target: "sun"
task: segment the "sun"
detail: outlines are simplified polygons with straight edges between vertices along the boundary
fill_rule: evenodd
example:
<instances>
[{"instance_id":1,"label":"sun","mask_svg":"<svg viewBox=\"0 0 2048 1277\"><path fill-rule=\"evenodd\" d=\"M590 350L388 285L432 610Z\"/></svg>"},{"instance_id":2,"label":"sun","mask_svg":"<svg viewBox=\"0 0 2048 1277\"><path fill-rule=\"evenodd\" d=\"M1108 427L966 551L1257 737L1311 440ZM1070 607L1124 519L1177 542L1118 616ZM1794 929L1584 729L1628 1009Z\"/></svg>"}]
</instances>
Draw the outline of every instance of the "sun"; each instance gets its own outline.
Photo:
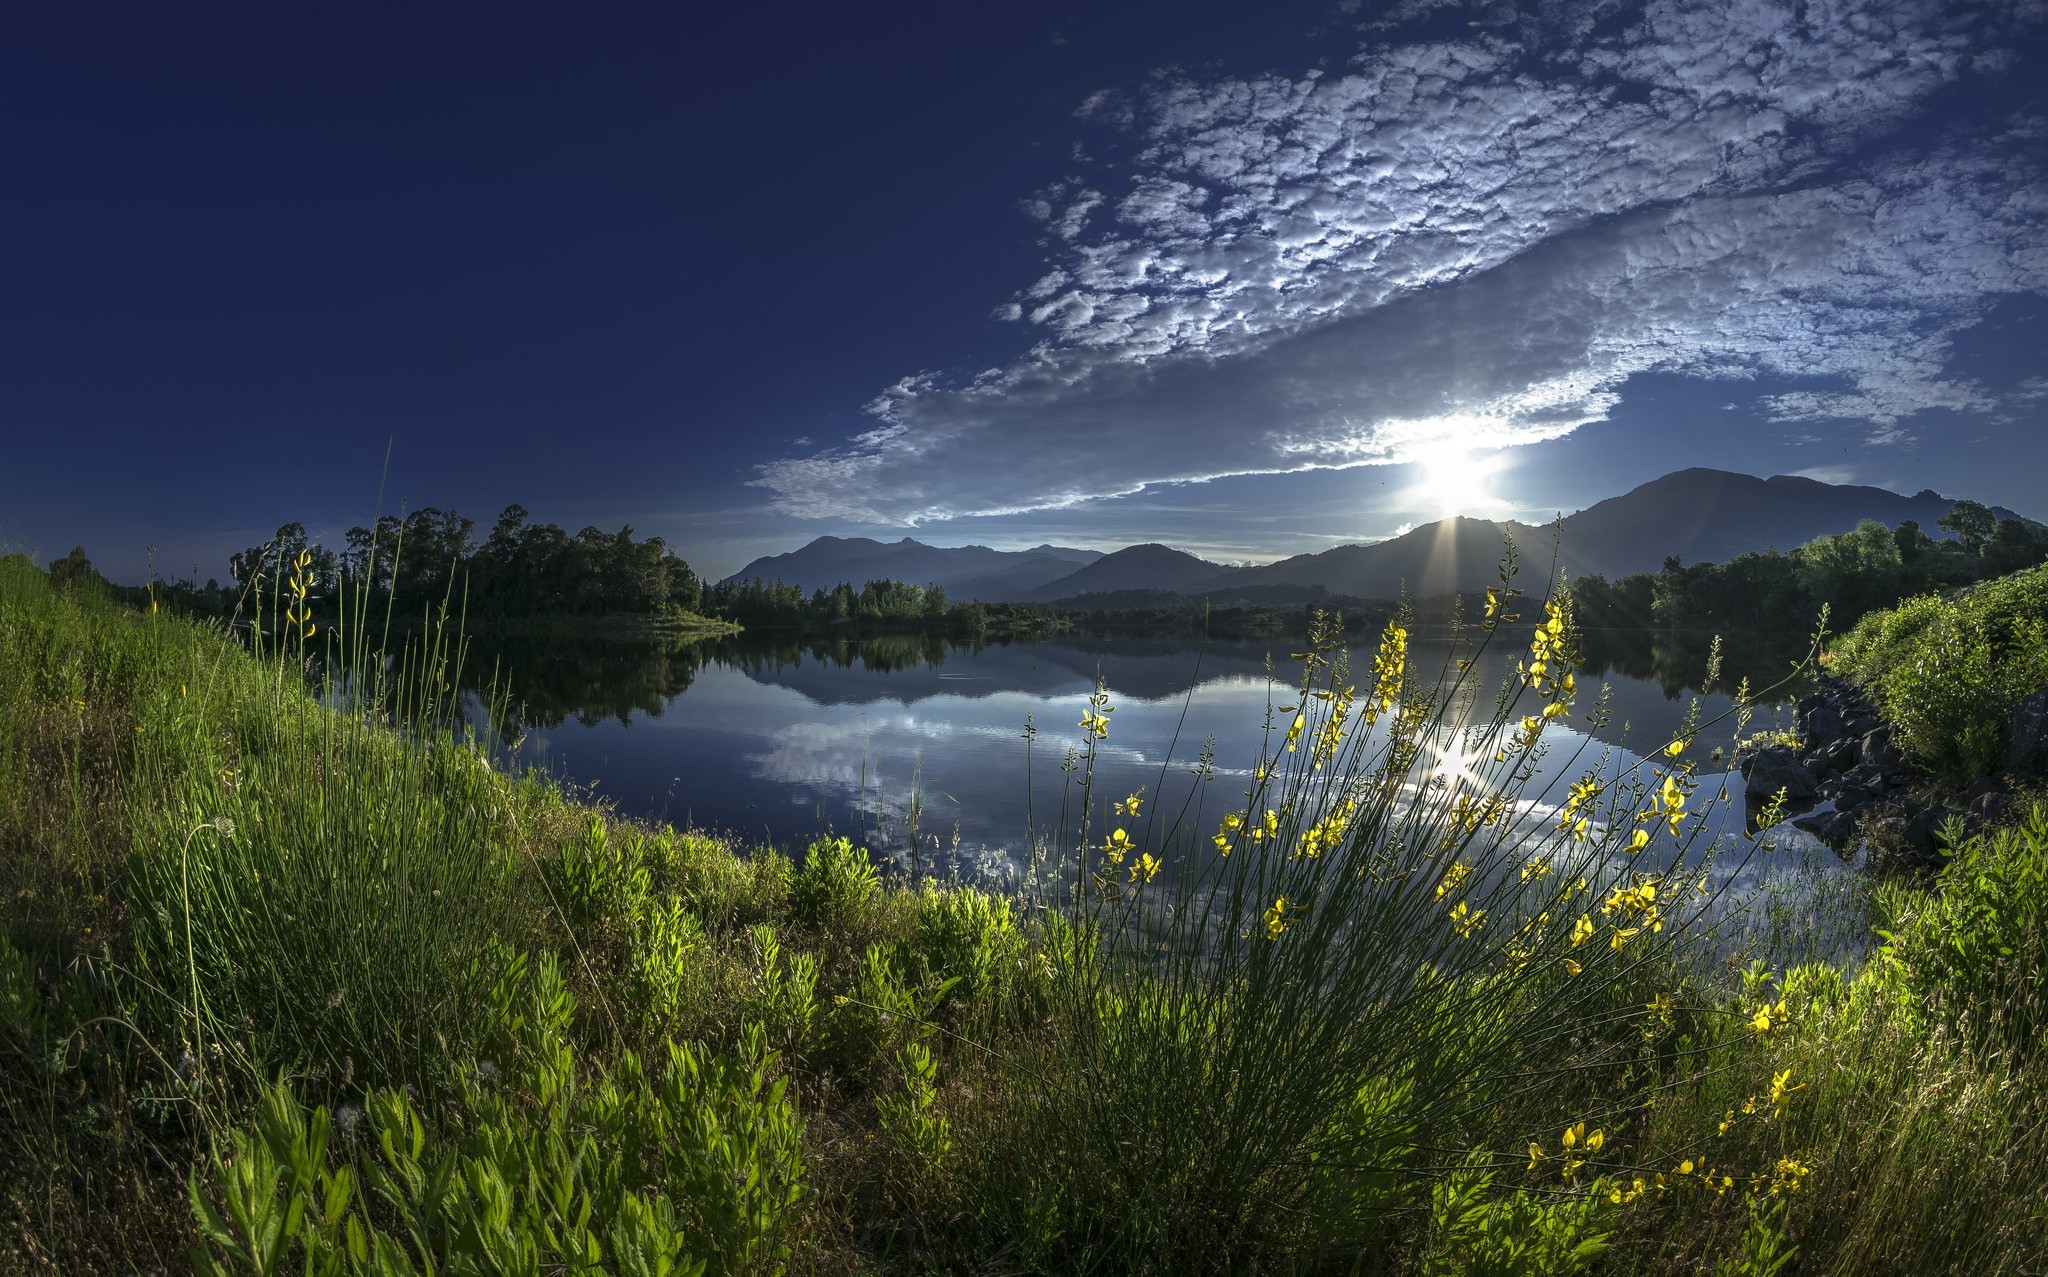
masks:
<instances>
[{"instance_id":1,"label":"sun","mask_svg":"<svg viewBox=\"0 0 2048 1277\"><path fill-rule=\"evenodd\" d=\"M1409 457L1415 478L1404 494L1415 507L1434 512L1438 517L1471 514L1500 505L1502 500L1492 492L1491 483L1504 464L1504 455L1498 450L1478 449L1459 441L1446 439L1424 444L1411 451Z\"/></svg>"}]
</instances>

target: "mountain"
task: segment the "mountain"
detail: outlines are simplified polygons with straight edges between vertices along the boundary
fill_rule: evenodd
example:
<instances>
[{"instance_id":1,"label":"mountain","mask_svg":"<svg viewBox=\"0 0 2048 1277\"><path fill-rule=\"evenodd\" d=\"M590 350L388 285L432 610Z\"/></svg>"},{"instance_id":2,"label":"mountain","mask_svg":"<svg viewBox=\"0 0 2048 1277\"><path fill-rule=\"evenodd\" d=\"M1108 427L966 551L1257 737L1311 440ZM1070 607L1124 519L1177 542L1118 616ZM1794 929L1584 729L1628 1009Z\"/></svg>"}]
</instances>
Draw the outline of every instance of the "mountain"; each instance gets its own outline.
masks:
<instances>
[{"instance_id":1,"label":"mountain","mask_svg":"<svg viewBox=\"0 0 2048 1277\"><path fill-rule=\"evenodd\" d=\"M958 597L996 601L1014 599L1104 557L1100 551L1043 545L1024 551L1001 551L982 546L934 547L907 537L890 544L871 539L823 536L792 552L756 559L726 580L733 583L753 579L795 585L807 593L845 583L858 586L870 580L893 579L926 586L939 585Z\"/></svg>"},{"instance_id":2,"label":"mountain","mask_svg":"<svg viewBox=\"0 0 2048 1277\"><path fill-rule=\"evenodd\" d=\"M1150 591L1278 603L1322 593L1372 599L1477 591L1495 583L1504 533L1514 536L1524 567L1525 589L1538 590L1555 560L1571 577L1656 572L1669 555L1690 563L1719 561L1772 547L1785 551L1824 535L1846 532L1868 517L1894 527L1910 518L1931 536L1947 537L1936 525L1955 503L1929 489L1909 497L1874 487L1830 484L1793 475L1766 478L1697 467L1673 473L1544 526L1458 517L1423 525L1401 536L1368 545L1345 545L1252 568L1229 568L1153 542L1106 553L1045 545L1014 553L977 546L941 549L907 538L894 543L823 536L792 553L757 560L729 580L780 580L809 590L885 578L944 586L955 599L1045 602ZM2004 507L1991 507L1999 520L2020 517Z\"/></svg>"},{"instance_id":3,"label":"mountain","mask_svg":"<svg viewBox=\"0 0 2048 1277\"><path fill-rule=\"evenodd\" d=\"M1598 574L1611 578L1658 570L1669 554L1690 562L1714 562L1773 547L1785 551L1824 535L1846 532L1868 517L1893 526L1911 518L1931 536L1947 537L1936 525L1954 503L1930 490L1908 497L1874 487L1829 484L1796 476L1758 477L1696 467L1664 476L1545 526L1457 517L1419 527L1400 537L1368 545L1349 545L1241 571L1203 585L1201 592L1255 585L1321 586L1333 594L1386 598L1396 596L1404 584L1412 597L1457 591L1477 592L1495 583L1504 534L1514 536L1525 570L1542 582L1554 559L1570 577ZM1999 506L1992 509L2000 520L2019 516Z\"/></svg>"},{"instance_id":4,"label":"mountain","mask_svg":"<svg viewBox=\"0 0 2048 1277\"><path fill-rule=\"evenodd\" d=\"M1028 598L1034 602L1076 598L1081 595L1136 590L1183 592L1231 571L1217 564L1154 542L1120 549L1032 591Z\"/></svg>"},{"instance_id":5,"label":"mountain","mask_svg":"<svg viewBox=\"0 0 2048 1277\"><path fill-rule=\"evenodd\" d=\"M1347 545L1235 572L1204 584L1203 593L1253 586L1320 586L1332 594L1369 598L1393 598L1405 591L1412 597L1482 589L1496 582L1505 531L1513 533L1526 565L1548 567L1551 546L1546 530L1465 517L1456 517L1421 526L1399 537L1370 545Z\"/></svg>"},{"instance_id":6,"label":"mountain","mask_svg":"<svg viewBox=\"0 0 2048 1277\"><path fill-rule=\"evenodd\" d=\"M1829 484L1805 477L1780 475L1768 479L1696 467L1669 474L1567 517L1563 522L1565 544L1589 565L1578 569L1614 576L1657 571L1668 554L1690 562L1720 562L1739 554L1774 547L1786 551L1823 535L1846 532L1868 517L1893 527L1912 519L1930 536L1949 537L1935 525L1955 503L1929 489L1907 497L1877 487ZM2000 520L2018 517L2012 510L1991 507Z\"/></svg>"}]
</instances>

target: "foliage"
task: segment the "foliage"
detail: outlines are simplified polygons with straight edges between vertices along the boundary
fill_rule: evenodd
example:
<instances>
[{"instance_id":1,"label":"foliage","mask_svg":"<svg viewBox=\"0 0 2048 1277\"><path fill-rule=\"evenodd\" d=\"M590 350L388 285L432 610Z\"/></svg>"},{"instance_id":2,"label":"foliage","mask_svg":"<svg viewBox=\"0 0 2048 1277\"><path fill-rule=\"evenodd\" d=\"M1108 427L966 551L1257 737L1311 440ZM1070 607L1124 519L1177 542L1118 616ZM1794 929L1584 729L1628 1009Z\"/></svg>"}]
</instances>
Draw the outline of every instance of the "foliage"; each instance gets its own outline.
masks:
<instances>
[{"instance_id":1,"label":"foliage","mask_svg":"<svg viewBox=\"0 0 2048 1277\"><path fill-rule=\"evenodd\" d=\"M266 1090L253 1123L229 1132L226 1152L189 1191L204 1243L191 1256L201 1274L309 1272L340 1274L488 1273L557 1271L669 1274L779 1271L788 1253L780 1237L804 1195L801 1126L760 1031L750 1029L737 1067L692 1046L670 1045L661 1076L650 1078L630 1052L597 1077L585 1078L566 1037L574 1007L551 964L543 962L530 981L518 960L498 986L499 1025L519 1038L510 1071L498 1085L474 1076L461 1102L460 1127L433 1136L405 1091L373 1091L360 1109L307 1111L287 1089ZM343 1145L328 1157L338 1122Z\"/></svg>"},{"instance_id":2,"label":"foliage","mask_svg":"<svg viewBox=\"0 0 2048 1277\"><path fill-rule=\"evenodd\" d=\"M1914 594L1957 587L2041 563L2048 555L2048 528L2021 518L1996 521L1986 507L1961 500L1940 525L1945 529L1970 531L1955 541L1935 541L1910 520L1895 529L1869 519L1848 533L1823 536L1791 550L1741 554L1723 563L1685 564L1671 557L1659 573L1629 576L1611 583L1595 575L1574 586L1579 622L1589 628L1638 628L1652 625L1668 631L1756 631L1807 634L1824 604L1838 626Z\"/></svg>"},{"instance_id":3,"label":"foliage","mask_svg":"<svg viewBox=\"0 0 2048 1277\"><path fill-rule=\"evenodd\" d=\"M1912 904L1880 934L1885 942L1881 955L1930 1015L1962 1020L1978 1036L2006 1049L2030 1053L2037 1044L2048 1008L2048 809L2035 808L2029 823L1963 842L1944 872L1941 894Z\"/></svg>"},{"instance_id":4,"label":"foliage","mask_svg":"<svg viewBox=\"0 0 2048 1277\"><path fill-rule=\"evenodd\" d=\"M1929 769L1967 779L1994 772L2004 752L2004 730L2014 705L2023 697L2048 688L2048 565L1984 583L1950 599L1930 595L1913 598L1894 609L1865 617L1834 647L1834 667L1868 687L1884 716L1899 728L1902 741Z\"/></svg>"},{"instance_id":5,"label":"foliage","mask_svg":"<svg viewBox=\"0 0 2048 1277\"><path fill-rule=\"evenodd\" d=\"M1372 668L1346 672L1328 632L1301 650L1301 677L1276 686L1263 775L1213 782L1179 828L1144 795L1083 795L1032 896L1004 899L967 887L864 885L865 857L834 847L808 868L701 833L642 828L492 768L426 683L309 697L301 664L326 642L277 643L315 565L292 556L260 648L0 560L0 1266L8 1271L711 1271L1569 1271L2039 1272L2048 1225L2048 1090L2037 1064L2044 812L2020 833L1963 844L1938 882L1870 886L1890 940L1880 960L1744 964L1740 899L1720 884L1796 868L1762 848L1707 862L1684 845L1714 789L1703 721L1659 755L1570 758L1555 729L1600 708L1574 681L1570 602L1541 610L1509 695L1410 668L1398 630L1381 630ZM371 1003L284 997L289 977L318 990L382 981ZM1077 709L1087 744L1117 738L1107 691ZM1558 794L1511 796L1538 755L1563 773ZM1505 580L1487 621L1518 608Z\"/></svg>"},{"instance_id":6,"label":"foliage","mask_svg":"<svg viewBox=\"0 0 2048 1277\"><path fill-rule=\"evenodd\" d=\"M845 927L880 890L879 875L865 847L855 847L847 837L827 837L816 839L807 849L791 890L791 902L797 917L813 926L828 928Z\"/></svg>"}]
</instances>

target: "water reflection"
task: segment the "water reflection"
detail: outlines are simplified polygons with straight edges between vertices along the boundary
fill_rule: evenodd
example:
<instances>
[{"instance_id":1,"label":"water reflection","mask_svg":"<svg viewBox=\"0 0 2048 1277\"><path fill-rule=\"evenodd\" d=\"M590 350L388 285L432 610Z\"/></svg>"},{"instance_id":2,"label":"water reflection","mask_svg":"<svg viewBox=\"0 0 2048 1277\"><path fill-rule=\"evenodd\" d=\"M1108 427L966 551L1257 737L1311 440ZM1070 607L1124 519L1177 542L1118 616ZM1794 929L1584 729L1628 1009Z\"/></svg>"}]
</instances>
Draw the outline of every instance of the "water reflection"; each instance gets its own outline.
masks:
<instances>
[{"instance_id":1,"label":"water reflection","mask_svg":"<svg viewBox=\"0 0 2048 1277\"><path fill-rule=\"evenodd\" d=\"M1119 795L1144 787L1160 820L1181 816L1188 833L1238 802L1261 749L1261 727L1279 689L1267 683L1272 644L1108 638L959 647L914 635L858 643L739 640L645 644L526 643L473 651L471 677L497 670L515 702L527 760L612 799L628 814L681 823L691 821L782 845L800 844L826 830L859 834L879 849L904 853L915 834L922 855L1021 864L1032 837L1078 815L1071 774L1061 770L1068 747L1079 743L1079 709L1100 675L1119 708L1098 766L1099 795ZM1611 748L1622 763L1667 741L1688 710L1705 667L1706 647L1590 635L1580 703L1590 711L1598 684L1607 684L1605 718L1572 717L1556 741L1557 758L1576 745ZM1411 655L1424 676L1451 660L1447 645L1418 634ZM1474 671L1489 687L1512 667L1520 645L1503 644ZM1711 719L1732 705L1725 693L1699 696L1701 716ZM1191 771L1213 736L1210 779L1198 782ZM1295 670L1280 647L1281 677Z\"/></svg>"}]
</instances>

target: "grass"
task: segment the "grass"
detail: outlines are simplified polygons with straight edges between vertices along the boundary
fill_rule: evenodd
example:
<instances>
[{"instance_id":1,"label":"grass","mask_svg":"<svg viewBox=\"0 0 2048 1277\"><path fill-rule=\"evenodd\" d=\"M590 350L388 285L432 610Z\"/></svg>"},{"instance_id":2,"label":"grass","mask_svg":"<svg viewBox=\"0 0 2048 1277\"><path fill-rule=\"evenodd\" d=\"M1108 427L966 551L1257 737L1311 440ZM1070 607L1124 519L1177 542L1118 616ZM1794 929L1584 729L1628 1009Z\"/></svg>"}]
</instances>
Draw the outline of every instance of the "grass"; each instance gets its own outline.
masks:
<instances>
[{"instance_id":1,"label":"grass","mask_svg":"<svg viewBox=\"0 0 2048 1277\"><path fill-rule=\"evenodd\" d=\"M2006 721L2021 698L2048 689L2048 564L1974 585L1950 598L1930 594L1905 601L1893 609L1869 614L1840 639L1832 653L1833 665L1869 688L1882 713L1899 727L1901 742L1931 771L1962 782L1995 773L2004 759Z\"/></svg>"},{"instance_id":2,"label":"grass","mask_svg":"<svg viewBox=\"0 0 2048 1277\"><path fill-rule=\"evenodd\" d=\"M1784 921L1800 897L1773 896L1768 927L1715 887L1758 849L1708 848L1693 832L1714 796L1694 760L1751 724L1690 722L1668 755L1551 757L1572 788L1546 797L1532 777L1556 719L1600 710L1573 682L1568 600L1551 601L1511 688L1410 668L1399 625L1383 632L1373 669L1345 670L1338 635L1316 633L1275 693L1262 769L1216 811L1155 812L1141 795L1095 794L1091 758L1115 721L1106 691L1088 706L1069 825L1025 895L879 880L858 847L821 842L801 859L620 819L490 766L488 724L471 734L441 690L459 651L416 651L410 681L307 693L306 668L372 671L373 617L307 637L288 582L272 592L257 653L219 632L60 589L19 557L0 564L0 1268L28 1272L1203 1272L2031 1272L2042 1267L2048 1132L2039 1062L2048 812L1969 845L1936 884L1886 882L1829 907L1883 929L1870 955ZM1474 641L1515 604L1505 578Z\"/></svg>"}]
</instances>

